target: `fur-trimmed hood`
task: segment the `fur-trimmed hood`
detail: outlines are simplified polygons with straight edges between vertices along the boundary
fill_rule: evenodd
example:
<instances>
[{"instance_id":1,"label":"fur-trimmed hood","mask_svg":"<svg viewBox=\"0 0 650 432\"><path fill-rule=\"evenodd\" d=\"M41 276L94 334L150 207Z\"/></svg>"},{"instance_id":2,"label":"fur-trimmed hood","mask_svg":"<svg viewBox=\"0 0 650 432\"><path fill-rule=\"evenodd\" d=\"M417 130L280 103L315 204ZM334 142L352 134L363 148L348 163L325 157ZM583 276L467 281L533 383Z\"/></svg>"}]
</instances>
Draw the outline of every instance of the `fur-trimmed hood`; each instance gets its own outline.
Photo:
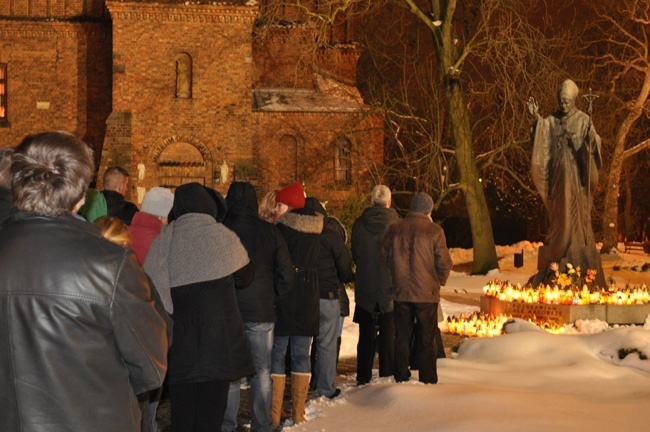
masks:
<instances>
[{"instance_id":1,"label":"fur-trimmed hood","mask_svg":"<svg viewBox=\"0 0 650 432\"><path fill-rule=\"evenodd\" d=\"M324 218L322 214L319 214L312 210L307 208L300 209L294 209L282 215L276 220L276 224L282 224L297 231L308 234L319 234L323 231L324 223Z\"/></svg>"}]
</instances>

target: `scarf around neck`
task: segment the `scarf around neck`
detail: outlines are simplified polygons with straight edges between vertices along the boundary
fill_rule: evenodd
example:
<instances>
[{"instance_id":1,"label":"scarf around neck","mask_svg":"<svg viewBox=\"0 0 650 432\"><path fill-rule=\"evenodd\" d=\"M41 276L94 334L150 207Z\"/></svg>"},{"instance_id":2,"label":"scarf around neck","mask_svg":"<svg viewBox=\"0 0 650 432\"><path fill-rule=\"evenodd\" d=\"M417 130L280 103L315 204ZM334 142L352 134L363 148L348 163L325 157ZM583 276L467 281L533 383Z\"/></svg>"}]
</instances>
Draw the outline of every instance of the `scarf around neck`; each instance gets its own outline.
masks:
<instances>
[{"instance_id":1,"label":"scarf around neck","mask_svg":"<svg viewBox=\"0 0 650 432\"><path fill-rule=\"evenodd\" d=\"M249 263L248 254L237 235L209 215L196 213L188 213L164 227L161 232L153 241L144 264L144 269L152 279L169 314L173 313L173 304L171 298L171 289L175 287L222 278L232 274Z\"/></svg>"}]
</instances>

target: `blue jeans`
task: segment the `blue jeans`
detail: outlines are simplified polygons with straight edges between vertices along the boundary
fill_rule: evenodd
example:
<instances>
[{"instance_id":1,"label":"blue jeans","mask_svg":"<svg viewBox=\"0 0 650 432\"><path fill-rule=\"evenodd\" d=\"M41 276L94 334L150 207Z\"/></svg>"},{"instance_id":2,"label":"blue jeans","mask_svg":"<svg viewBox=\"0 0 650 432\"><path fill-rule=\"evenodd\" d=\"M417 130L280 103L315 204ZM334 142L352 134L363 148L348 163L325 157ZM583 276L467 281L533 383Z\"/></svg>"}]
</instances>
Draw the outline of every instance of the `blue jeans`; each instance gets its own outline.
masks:
<instances>
[{"instance_id":1,"label":"blue jeans","mask_svg":"<svg viewBox=\"0 0 650 432\"><path fill-rule=\"evenodd\" d=\"M273 336L274 322L244 322L244 331L249 343L256 372L250 380L250 395L251 427L254 432L269 432L274 429L270 417L272 394L271 365L271 356L273 345ZM236 430L240 398L240 380L236 380L230 385L226 410L222 427L222 432L230 432Z\"/></svg>"},{"instance_id":2,"label":"blue jeans","mask_svg":"<svg viewBox=\"0 0 650 432\"><path fill-rule=\"evenodd\" d=\"M340 320L340 304L338 299L319 299L319 333L316 338L317 356L315 367L315 380L316 390L320 395L328 397L332 396L336 390L335 380L336 376L337 344L339 322Z\"/></svg>"},{"instance_id":3,"label":"blue jeans","mask_svg":"<svg viewBox=\"0 0 650 432\"><path fill-rule=\"evenodd\" d=\"M287 349L290 341L291 371L301 373L311 373L310 357L309 356L312 336L276 336L273 341L272 364L272 374L276 374L285 375L285 361Z\"/></svg>"},{"instance_id":4,"label":"blue jeans","mask_svg":"<svg viewBox=\"0 0 650 432\"><path fill-rule=\"evenodd\" d=\"M337 337L338 338L342 337L342 335L344 324L345 316L340 316L336 331Z\"/></svg>"},{"instance_id":5,"label":"blue jeans","mask_svg":"<svg viewBox=\"0 0 650 432\"><path fill-rule=\"evenodd\" d=\"M162 393L162 386L158 389L150 391L150 401L149 405L151 420L152 432L158 432L158 425L156 417L157 415L157 410L160 400Z\"/></svg>"}]
</instances>

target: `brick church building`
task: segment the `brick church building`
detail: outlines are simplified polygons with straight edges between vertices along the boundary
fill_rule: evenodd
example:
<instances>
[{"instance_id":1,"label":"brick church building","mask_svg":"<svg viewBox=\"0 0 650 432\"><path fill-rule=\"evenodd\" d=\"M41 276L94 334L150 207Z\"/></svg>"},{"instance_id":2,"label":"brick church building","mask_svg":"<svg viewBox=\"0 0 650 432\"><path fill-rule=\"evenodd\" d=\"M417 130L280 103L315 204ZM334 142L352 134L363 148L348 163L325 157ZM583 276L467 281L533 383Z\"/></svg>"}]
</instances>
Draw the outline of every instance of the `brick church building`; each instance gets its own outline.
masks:
<instances>
[{"instance_id":1,"label":"brick church building","mask_svg":"<svg viewBox=\"0 0 650 432\"><path fill-rule=\"evenodd\" d=\"M233 0L226 2L163 0L118 1L110 0L7 0L0 3L0 146L15 145L28 133L55 129L73 132L95 148L99 171L97 187L101 188L101 174L110 165L121 165L131 172L129 199L139 202L147 189L160 185L174 187L193 180L225 192L232 181L248 180L257 185L260 193L300 180L309 194L339 204L357 186L367 193L368 172L383 161L383 129L381 117L369 114L356 89L356 65L360 51L349 22L339 22L322 35L300 8L285 6L278 0Z\"/></svg>"}]
</instances>

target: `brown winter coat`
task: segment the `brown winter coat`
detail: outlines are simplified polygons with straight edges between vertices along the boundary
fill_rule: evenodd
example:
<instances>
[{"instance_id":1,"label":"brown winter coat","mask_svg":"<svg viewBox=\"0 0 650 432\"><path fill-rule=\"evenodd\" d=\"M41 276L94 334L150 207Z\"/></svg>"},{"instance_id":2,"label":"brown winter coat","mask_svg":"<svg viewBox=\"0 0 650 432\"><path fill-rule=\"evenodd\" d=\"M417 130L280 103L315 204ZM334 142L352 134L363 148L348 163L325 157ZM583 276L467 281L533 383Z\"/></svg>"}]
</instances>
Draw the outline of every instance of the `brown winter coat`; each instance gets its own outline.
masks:
<instances>
[{"instance_id":1,"label":"brown winter coat","mask_svg":"<svg viewBox=\"0 0 650 432\"><path fill-rule=\"evenodd\" d=\"M443 229L423 213L409 212L405 218L390 225L383 239L380 250L380 256L387 262L392 278L394 293L394 299L401 302L424 303L438 303L440 299L440 287L445 284L452 267L452 261L446 245L446 241Z\"/></svg>"}]
</instances>

